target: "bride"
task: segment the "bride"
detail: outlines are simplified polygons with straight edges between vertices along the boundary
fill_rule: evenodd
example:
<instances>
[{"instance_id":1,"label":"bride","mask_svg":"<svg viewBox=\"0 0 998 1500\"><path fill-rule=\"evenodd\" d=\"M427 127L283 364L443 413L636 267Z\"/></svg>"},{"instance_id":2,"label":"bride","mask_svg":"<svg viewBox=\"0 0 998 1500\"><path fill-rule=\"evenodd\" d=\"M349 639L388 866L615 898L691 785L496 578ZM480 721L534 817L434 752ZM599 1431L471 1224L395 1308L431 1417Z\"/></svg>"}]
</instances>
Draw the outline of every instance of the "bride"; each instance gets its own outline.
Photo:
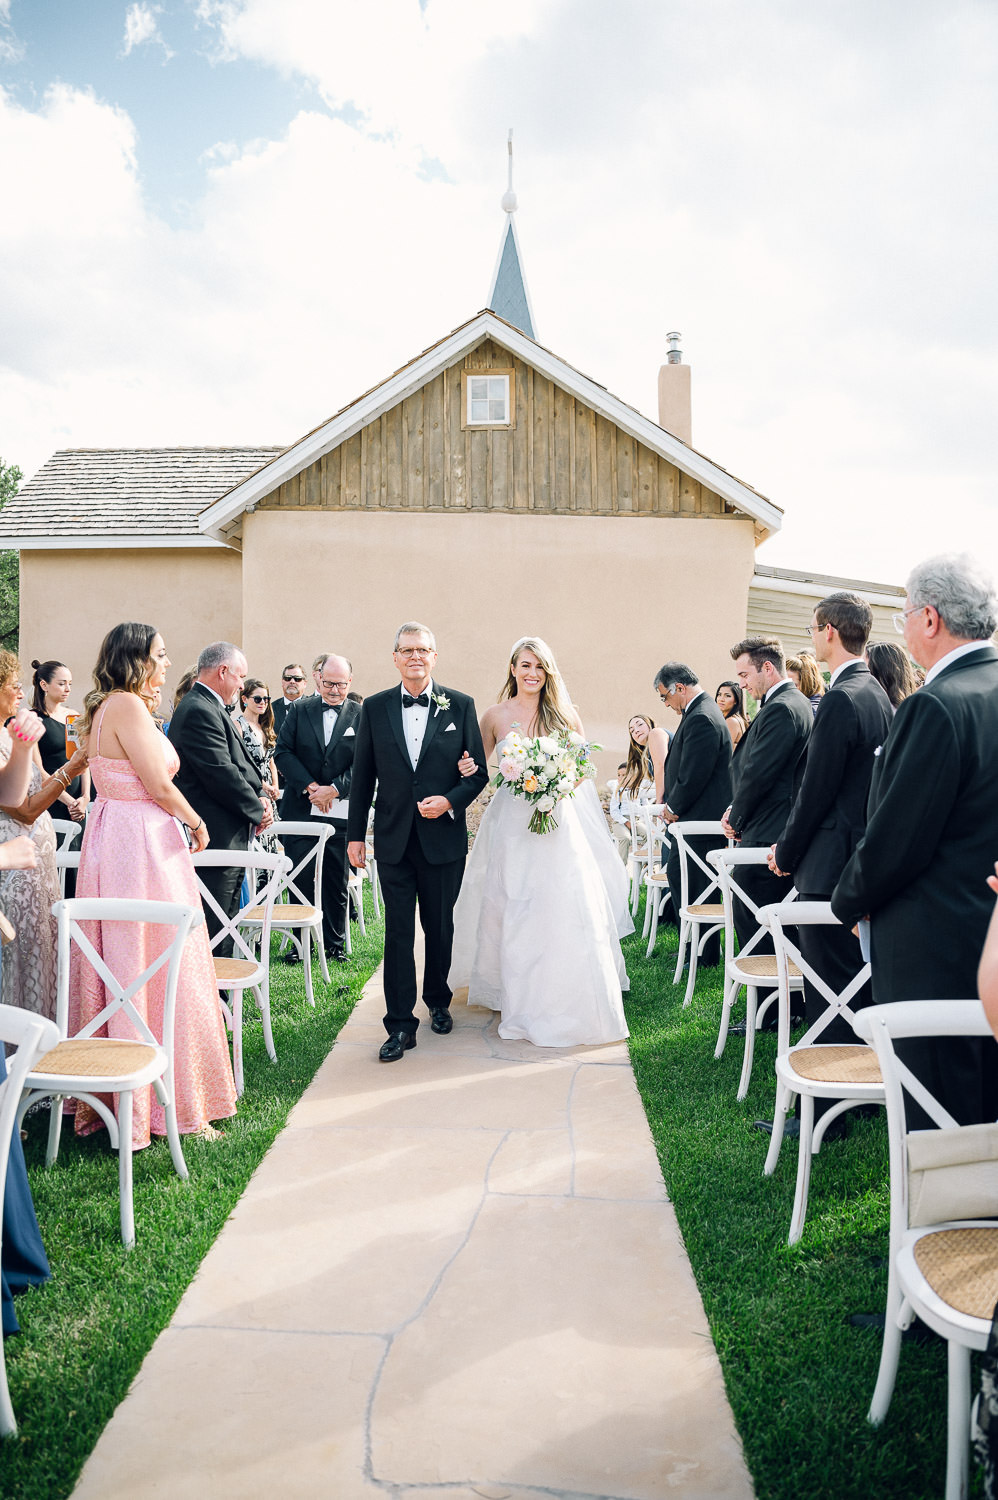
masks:
<instances>
[{"instance_id":1,"label":"bride","mask_svg":"<svg viewBox=\"0 0 998 1500\"><path fill-rule=\"evenodd\" d=\"M586 779L554 809L558 827L540 836L527 830L534 805L500 786L486 810L471 853L455 909L454 951L448 983L453 991L468 986L468 1005L500 1011L499 1036L554 1047L605 1044L628 1036L621 996L628 983L619 939L631 932L626 874L616 853L592 780ZM524 737L543 735L562 737L583 730L549 647L539 638L525 637L513 645L506 682L496 704L485 711L480 726L487 759L515 726ZM460 767L465 775L475 768L470 761Z\"/></svg>"}]
</instances>

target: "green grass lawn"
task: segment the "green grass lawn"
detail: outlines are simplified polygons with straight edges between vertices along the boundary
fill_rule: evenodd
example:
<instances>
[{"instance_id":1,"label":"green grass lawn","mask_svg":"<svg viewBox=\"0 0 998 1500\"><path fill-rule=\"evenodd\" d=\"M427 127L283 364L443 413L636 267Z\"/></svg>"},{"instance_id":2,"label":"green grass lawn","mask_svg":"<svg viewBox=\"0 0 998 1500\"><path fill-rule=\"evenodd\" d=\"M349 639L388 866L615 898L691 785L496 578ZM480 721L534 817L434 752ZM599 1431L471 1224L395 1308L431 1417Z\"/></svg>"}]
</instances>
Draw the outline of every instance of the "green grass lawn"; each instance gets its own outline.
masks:
<instances>
[{"instance_id":1,"label":"green grass lawn","mask_svg":"<svg viewBox=\"0 0 998 1500\"><path fill-rule=\"evenodd\" d=\"M43 1165L48 1113L28 1116L26 1153L36 1210L53 1273L52 1281L16 1301L22 1334L6 1342L7 1369L19 1434L0 1445L0 1496L31 1500L58 1500L71 1492L85 1459L240 1196L248 1180L318 1068L381 957L383 925L369 921L366 939L354 934L354 956L348 964L331 966L331 984L327 989L315 964L315 1010L305 1004L302 968L272 965L271 1007L278 1064L269 1062L251 994L244 1003L245 1092L235 1118L222 1124L224 1140L212 1143L184 1140L189 1182L175 1176L165 1139L136 1155L134 1192L137 1247L125 1252L119 1238L117 1158L108 1148L105 1133L76 1142L66 1121L59 1161L50 1172Z\"/></svg>"},{"instance_id":2,"label":"green grass lawn","mask_svg":"<svg viewBox=\"0 0 998 1500\"><path fill-rule=\"evenodd\" d=\"M887 1144L884 1117L853 1122L848 1139L827 1144L813 1163L808 1215L801 1243L787 1246L796 1172L796 1143L785 1141L774 1177L761 1175L769 1140L752 1123L773 1116L775 1036L758 1037L752 1085L745 1103L735 1101L744 1041L732 1036L720 1061L713 1058L722 999L718 969L701 973L691 1007L682 1011L683 986L672 987L677 933L660 929L655 954L647 962L639 933L624 944L632 986L627 1006L633 1064L667 1184L708 1317L759 1500L884 1500L938 1500L944 1489L946 1414L946 1357L944 1341L903 1345L898 1380L888 1417L879 1430L865 1421L879 1360L880 1335L851 1328L848 1314L884 1310L888 1235ZM971 1494L980 1494L980 1472L973 1470Z\"/></svg>"}]
</instances>

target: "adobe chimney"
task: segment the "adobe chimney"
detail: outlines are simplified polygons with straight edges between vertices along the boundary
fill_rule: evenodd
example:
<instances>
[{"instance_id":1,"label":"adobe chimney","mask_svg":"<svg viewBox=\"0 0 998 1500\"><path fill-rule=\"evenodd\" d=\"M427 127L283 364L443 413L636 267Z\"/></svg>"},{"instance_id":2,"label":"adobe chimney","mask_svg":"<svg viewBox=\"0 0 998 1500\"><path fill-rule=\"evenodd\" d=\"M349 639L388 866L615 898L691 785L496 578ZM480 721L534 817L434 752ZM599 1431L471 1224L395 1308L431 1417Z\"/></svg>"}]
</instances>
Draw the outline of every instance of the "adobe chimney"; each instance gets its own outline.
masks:
<instances>
[{"instance_id":1,"label":"adobe chimney","mask_svg":"<svg viewBox=\"0 0 998 1500\"><path fill-rule=\"evenodd\" d=\"M668 349L667 362L660 368L658 376L658 393L659 425L687 444L692 445L691 412L691 367L682 363L681 336L678 332L669 332L667 336Z\"/></svg>"}]
</instances>

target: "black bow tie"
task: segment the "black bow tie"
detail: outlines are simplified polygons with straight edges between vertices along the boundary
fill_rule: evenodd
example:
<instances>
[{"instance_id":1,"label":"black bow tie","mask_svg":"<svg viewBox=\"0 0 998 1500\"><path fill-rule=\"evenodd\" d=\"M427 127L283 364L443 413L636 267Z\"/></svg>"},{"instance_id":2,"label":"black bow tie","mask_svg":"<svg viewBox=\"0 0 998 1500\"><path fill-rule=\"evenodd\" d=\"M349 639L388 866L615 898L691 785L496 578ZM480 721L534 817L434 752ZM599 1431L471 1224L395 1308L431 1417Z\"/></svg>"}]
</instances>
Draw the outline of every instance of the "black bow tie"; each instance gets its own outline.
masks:
<instances>
[{"instance_id":1,"label":"black bow tie","mask_svg":"<svg viewBox=\"0 0 998 1500\"><path fill-rule=\"evenodd\" d=\"M425 692L414 697L403 692L402 699L403 708L411 708L415 706L426 708L429 706L429 695Z\"/></svg>"}]
</instances>

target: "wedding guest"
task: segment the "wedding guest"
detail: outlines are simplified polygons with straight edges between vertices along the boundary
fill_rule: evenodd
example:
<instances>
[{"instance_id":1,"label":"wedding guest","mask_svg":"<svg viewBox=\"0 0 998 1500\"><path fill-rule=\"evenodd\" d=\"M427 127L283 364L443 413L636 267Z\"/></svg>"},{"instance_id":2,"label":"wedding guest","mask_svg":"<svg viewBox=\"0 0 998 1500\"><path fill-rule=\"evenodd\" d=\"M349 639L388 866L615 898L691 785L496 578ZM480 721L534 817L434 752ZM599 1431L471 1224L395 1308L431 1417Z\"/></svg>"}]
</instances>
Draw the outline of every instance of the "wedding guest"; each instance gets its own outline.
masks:
<instances>
[{"instance_id":1,"label":"wedding guest","mask_svg":"<svg viewBox=\"0 0 998 1500\"><path fill-rule=\"evenodd\" d=\"M608 809L610 824L610 830L622 862L626 865L631 844L631 838L626 808L630 804L630 800L622 789L622 782L627 770L627 761L618 766L616 779L607 783L611 794Z\"/></svg>"},{"instance_id":2,"label":"wedding guest","mask_svg":"<svg viewBox=\"0 0 998 1500\"><path fill-rule=\"evenodd\" d=\"M45 731L38 747L43 770L51 776L65 763L69 751L66 732L67 706L72 689L72 674L66 665L55 660L41 662L32 660L33 678L32 710L42 719ZM57 798L66 811L56 810L61 815L82 823L90 797L90 772L84 769Z\"/></svg>"},{"instance_id":3,"label":"wedding guest","mask_svg":"<svg viewBox=\"0 0 998 1500\"><path fill-rule=\"evenodd\" d=\"M259 767L262 778L262 794L275 803L279 796L274 758L276 745L275 718L268 686L257 678L248 678L239 694L240 710L238 721L244 742Z\"/></svg>"},{"instance_id":4,"label":"wedding guest","mask_svg":"<svg viewBox=\"0 0 998 1500\"><path fill-rule=\"evenodd\" d=\"M742 690L737 682L727 680L720 684L715 693L715 702L720 709L732 740L732 748L738 744L748 727L748 720L744 711Z\"/></svg>"},{"instance_id":5,"label":"wedding guest","mask_svg":"<svg viewBox=\"0 0 998 1500\"><path fill-rule=\"evenodd\" d=\"M303 666L299 663L291 663L284 667L282 674L283 696L273 703L274 730L276 735L279 735L286 715L291 706L302 699L306 692L306 678Z\"/></svg>"},{"instance_id":6,"label":"wedding guest","mask_svg":"<svg viewBox=\"0 0 998 1500\"><path fill-rule=\"evenodd\" d=\"M664 768L670 745L671 737L665 729L656 725L654 720L643 714L635 714L628 722L629 743L626 769L622 789L634 801L663 801L663 797L658 794L664 784Z\"/></svg>"},{"instance_id":7,"label":"wedding guest","mask_svg":"<svg viewBox=\"0 0 998 1500\"><path fill-rule=\"evenodd\" d=\"M152 626L131 621L114 627L104 639L94 671L94 687L85 699L81 733L86 735L98 795L85 832L77 885L78 896L165 901L199 907L200 895L187 844L198 853L209 843L205 821L174 783L181 759L171 743L155 728L150 709L151 689L161 687L170 663L162 637ZM200 925L191 932L184 949L178 983L171 1077L180 1132L213 1138L218 1134L209 1122L236 1114L235 1089L206 926ZM84 923L86 934L117 975L138 974L157 953L150 931L137 923ZM104 983L90 964L73 962L70 989L70 1028L74 1033L96 1017L107 1003ZM166 1135L165 1111L149 1086L134 1094L133 1148L148 1146L151 1135ZM161 1039L166 976L162 968L135 997L153 1034ZM88 1135L102 1126L94 1110L80 1102L76 1114L76 1133ZM121 1014L97 1034L134 1038L133 1025Z\"/></svg>"},{"instance_id":8,"label":"wedding guest","mask_svg":"<svg viewBox=\"0 0 998 1500\"><path fill-rule=\"evenodd\" d=\"M907 653L895 643L869 642L866 651L866 658L870 671L884 689L894 709L907 697L914 693L920 685Z\"/></svg>"},{"instance_id":9,"label":"wedding guest","mask_svg":"<svg viewBox=\"0 0 998 1500\"><path fill-rule=\"evenodd\" d=\"M817 710L825 691L825 684L815 659L808 653L802 653L798 656L786 658L786 674L794 685L811 703L812 715L816 715Z\"/></svg>"},{"instance_id":10,"label":"wedding guest","mask_svg":"<svg viewBox=\"0 0 998 1500\"><path fill-rule=\"evenodd\" d=\"M15 1004L54 1020L56 989L56 925L51 913L52 904L61 898L55 862L56 839L48 809L87 765L87 755L80 749L53 774L45 777L37 751L31 765L26 797L0 805L0 842L19 838L28 828L38 856L34 867L16 869L3 881L2 898L5 911L15 930L16 939L3 950L5 992ZM15 732L20 733L17 713L22 697L19 663L12 653L0 650L0 724L14 717L14 726L0 730L0 764L14 760ZM19 773L15 781L24 784Z\"/></svg>"}]
</instances>

